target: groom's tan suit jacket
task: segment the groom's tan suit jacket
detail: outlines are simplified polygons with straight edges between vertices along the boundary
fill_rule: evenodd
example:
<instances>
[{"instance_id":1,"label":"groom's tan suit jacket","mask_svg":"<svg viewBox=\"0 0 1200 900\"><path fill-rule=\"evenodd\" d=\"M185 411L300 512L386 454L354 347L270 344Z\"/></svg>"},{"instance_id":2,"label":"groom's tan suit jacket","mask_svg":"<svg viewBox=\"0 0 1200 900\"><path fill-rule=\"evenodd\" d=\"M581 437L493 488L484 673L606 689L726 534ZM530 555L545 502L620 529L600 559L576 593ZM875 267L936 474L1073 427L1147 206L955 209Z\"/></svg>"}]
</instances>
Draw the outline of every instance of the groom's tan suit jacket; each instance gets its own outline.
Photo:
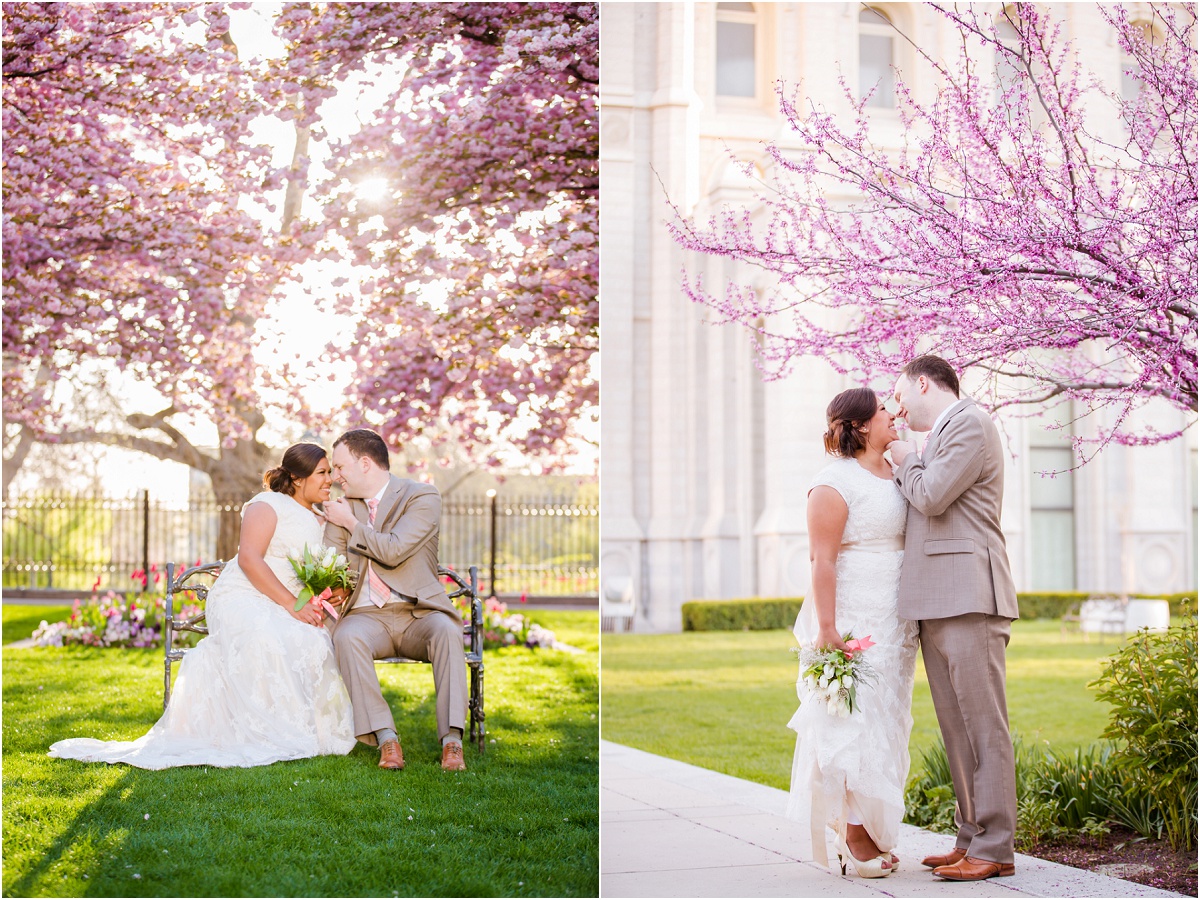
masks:
<instances>
[{"instance_id":1,"label":"groom's tan suit jacket","mask_svg":"<svg viewBox=\"0 0 1200 900\"><path fill-rule=\"evenodd\" d=\"M438 550L441 509L441 496L434 486L392 475L378 506L375 524L369 525L369 510L365 499L349 498L348 502L358 522L352 531L330 524L325 529L325 543L346 555L351 569L358 572L356 590L347 598L339 612L343 614L352 608L367 584L367 563L371 560L375 573L393 590L416 601L412 614L418 618L436 611L448 614L461 625L461 620L438 575Z\"/></svg>"},{"instance_id":2,"label":"groom's tan suit jacket","mask_svg":"<svg viewBox=\"0 0 1200 900\"><path fill-rule=\"evenodd\" d=\"M991 418L970 399L957 400L928 438L921 454L909 454L893 475L909 504L898 608L899 616L915 620L939 619L970 613L982 613L1018 619L1017 600L1000 524L1004 463L1000 436Z\"/></svg>"}]
</instances>

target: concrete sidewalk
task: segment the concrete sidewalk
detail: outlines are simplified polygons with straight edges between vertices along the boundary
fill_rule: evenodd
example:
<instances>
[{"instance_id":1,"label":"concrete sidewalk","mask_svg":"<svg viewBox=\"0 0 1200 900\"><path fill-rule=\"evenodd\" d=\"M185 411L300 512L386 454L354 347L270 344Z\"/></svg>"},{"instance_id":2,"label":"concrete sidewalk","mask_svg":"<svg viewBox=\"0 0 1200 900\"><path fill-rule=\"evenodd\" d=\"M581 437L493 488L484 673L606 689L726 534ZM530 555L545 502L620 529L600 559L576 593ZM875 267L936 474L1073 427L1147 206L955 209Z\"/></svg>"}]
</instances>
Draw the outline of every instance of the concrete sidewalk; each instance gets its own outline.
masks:
<instances>
[{"instance_id":1,"label":"concrete sidewalk","mask_svg":"<svg viewBox=\"0 0 1200 900\"><path fill-rule=\"evenodd\" d=\"M881 897L1013 898L1024 897L1176 897L1180 895L1018 854L1015 876L972 883L953 883L934 878L919 862L924 856L950 849L953 839L904 824L897 853L902 867L884 879L867 880L851 875L844 877L812 862L807 827L784 817L788 793L602 740L601 745L601 897L783 897L790 898ZM837 860L831 844L830 860Z\"/></svg>"}]
</instances>

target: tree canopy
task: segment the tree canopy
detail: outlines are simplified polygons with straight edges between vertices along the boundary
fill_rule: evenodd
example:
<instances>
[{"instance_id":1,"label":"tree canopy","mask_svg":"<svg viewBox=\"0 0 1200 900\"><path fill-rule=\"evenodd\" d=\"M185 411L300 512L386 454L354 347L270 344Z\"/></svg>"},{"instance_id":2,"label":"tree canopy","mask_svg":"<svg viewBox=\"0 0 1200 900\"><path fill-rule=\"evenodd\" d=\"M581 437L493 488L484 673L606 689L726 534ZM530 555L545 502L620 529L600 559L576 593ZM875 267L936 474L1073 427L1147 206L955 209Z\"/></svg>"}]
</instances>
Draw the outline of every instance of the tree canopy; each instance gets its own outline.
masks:
<instances>
[{"instance_id":1,"label":"tree canopy","mask_svg":"<svg viewBox=\"0 0 1200 900\"><path fill-rule=\"evenodd\" d=\"M913 44L916 61L933 69L939 86L931 97L920 97L897 71L896 101L903 138L894 146L880 145L867 100L841 84L852 113L843 122L815 97L802 102L791 87L778 86L782 110L802 150L772 145L759 210L724 208L702 222L677 215L672 228L684 248L735 259L766 275L764 289L736 280L714 291L693 275L684 280L689 297L755 332L763 364L772 377L786 373L798 357L813 355L865 378L892 372L920 352L937 352L958 366L985 370L993 408L1068 397L1087 411L1106 410L1096 442L1156 442L1178 435L1132 427L1129 413L1154 397L1186 412L1196 410L1197 164L1196 21L1193 5L1148 5L1149 19L1134 19L1126 7L1099 5L1124 56L1125 93L1113 88L1121 79L1087 69L1088 57L1065 38L1055 15L1032 3L1016 3L991 17L970 5L939 9L961 37L956 57L942 60Z\"/></svg>"}]
</instances>

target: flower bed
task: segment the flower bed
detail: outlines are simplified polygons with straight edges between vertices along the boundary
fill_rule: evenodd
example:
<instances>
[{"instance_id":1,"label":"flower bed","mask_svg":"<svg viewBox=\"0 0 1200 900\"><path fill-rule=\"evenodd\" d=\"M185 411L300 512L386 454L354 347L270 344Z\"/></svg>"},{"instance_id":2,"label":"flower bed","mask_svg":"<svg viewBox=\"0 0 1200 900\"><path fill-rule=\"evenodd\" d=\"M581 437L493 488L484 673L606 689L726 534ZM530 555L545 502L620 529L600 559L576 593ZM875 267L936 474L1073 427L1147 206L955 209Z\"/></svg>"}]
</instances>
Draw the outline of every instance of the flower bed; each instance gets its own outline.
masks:
<instances>
[{"instance_id":1,"label":"flower bed","mask_svg":"<svg viewBox=\"0 0 1200 900\"><path fill-rule=\"evenodd\" d=\"M36 646L149 647L160 647L163 639L163 620L165 616L165 595L158 593L138 593L120 594L111 590L102 595L94 595L87 603L77 599L67 620L51 623L43 620L32 636ZM173 644L180 646L193 646L200 636L185 631L173 638ZM203 611L202 605L182 604L178 615L189 618Z\"/></svg>"},{"instance_id":2,"label":"flower bed","mask_svg":"<svg viewBox=\"0 0 1200 900\"><path fill-rule=\"evenodd\" d=\"M485 598L483 602L483 629L485 650L511 646L554 648L556 641L554 632L528 620L523 613L509 613L507 604L494 598ZM465 596L453 598L453 603L465 621L469 621L471 613L469 603Z\"/></svg>"}]
</instances>

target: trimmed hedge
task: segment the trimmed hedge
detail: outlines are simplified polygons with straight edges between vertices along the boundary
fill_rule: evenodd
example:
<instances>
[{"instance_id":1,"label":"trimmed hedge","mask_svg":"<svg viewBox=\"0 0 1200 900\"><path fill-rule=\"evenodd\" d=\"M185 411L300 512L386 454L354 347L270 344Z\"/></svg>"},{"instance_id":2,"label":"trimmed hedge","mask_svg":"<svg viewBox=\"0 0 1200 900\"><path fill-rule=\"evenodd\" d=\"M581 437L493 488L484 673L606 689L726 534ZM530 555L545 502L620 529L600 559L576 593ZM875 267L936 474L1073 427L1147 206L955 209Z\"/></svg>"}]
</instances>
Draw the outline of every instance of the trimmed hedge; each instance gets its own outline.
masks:
<instances>
[{"instance_id":1,"label":"trimmed hedge","mask_svg":"<svg viewBox=\"0 0 1200 900\"><path fill-rule=\"evenodd\" d=\"M744 598L728 600L698 600L684 603L681 608L683 631L739 631L784 629L791 630L804 598Z\"/></svg>"},{"instance_id":2,"label":"trimmed hedge","mask_svg":"<svg viewBox=\"0 0 1200 900\"><path fill-rule=\"evenodd\" d=\"M1168 599L1172 616L1195 616L1197 612L1197 599L1198 595L1196 591L1157 595L1135 595L1140 598L1161 599Z\"/></svg>"},{"instance_id":3,"label":"trimmed hedge","mask_svg":"<svg viewBox=\"0 0 1200 900\"><path fill-rule=\"evenodd\" d=\"M757 597L726 600L698 600L684 603L681 609L683 631L734 631L791 629L803 602L803 598L766 598ZM1023 619L1060 618L1074 606L1092 597L1111 596L1087 592L1038 592L1018 594L1019 613ZM1132 596L1141 599L1164 599L1169 602L1172 616L1195 615L1197 607L1197 591L1161 595L1137 594Z\"/></svg>"},{"instance_id":4,"label":"trimmed hedge","mask_svg":"<svg viewBox=\"0 0 1200 900\"><path fill-rule=\"evenodd\" d=\"M1089 592L1032 592L1018 594L1019 611L1022 618L1060 618L1075 605L1094 597L1117 597L1115 593ZM1195 614L1197 605L1197 591L1168 594L1134 594L1130 596L1137 599L1163 599L1169 602L1171 615L1176 616Z\"/></svg>"}]
</instances>

